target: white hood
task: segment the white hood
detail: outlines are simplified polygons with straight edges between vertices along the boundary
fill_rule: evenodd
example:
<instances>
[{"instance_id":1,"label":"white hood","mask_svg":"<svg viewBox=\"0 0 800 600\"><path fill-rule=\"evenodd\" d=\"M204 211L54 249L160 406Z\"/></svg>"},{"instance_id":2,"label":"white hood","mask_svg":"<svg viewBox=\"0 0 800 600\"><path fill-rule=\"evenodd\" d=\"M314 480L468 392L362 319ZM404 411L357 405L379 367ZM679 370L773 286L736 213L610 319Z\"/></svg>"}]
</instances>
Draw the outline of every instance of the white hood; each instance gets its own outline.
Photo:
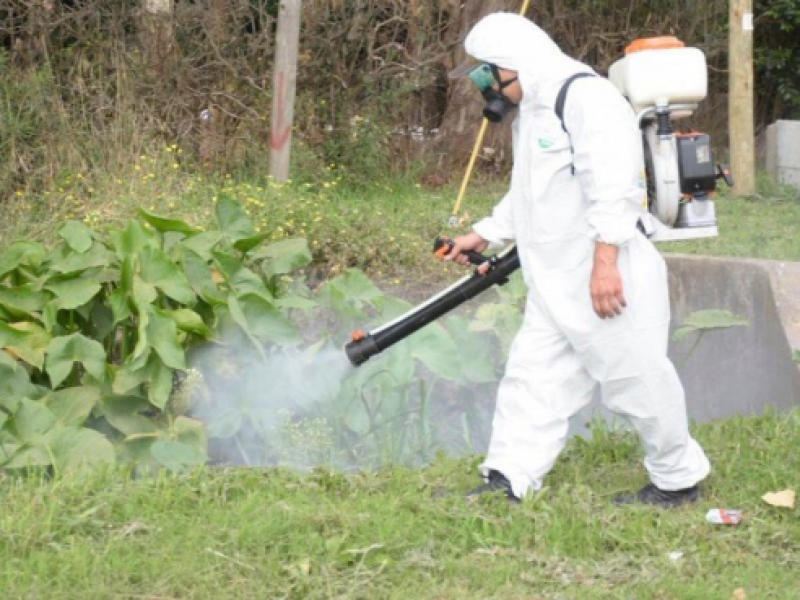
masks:
<instances>
[{"instance_id":1,"label":"white hood","mask_svg":"<svg viewBox=\"0 0 800 600\"><path fill-rule=\"evenodd\" d=\"M465 41L465 51L471 56L483 62L491 63L503 68L517 71L520 82L526 99L533 97L543 88L563 81L574 73L581 72L593 72L590 67L565 55L547 34L530 20L514 13L501 12L491 14L483 18L472 28Z\"/></svg>"}]
</instances>

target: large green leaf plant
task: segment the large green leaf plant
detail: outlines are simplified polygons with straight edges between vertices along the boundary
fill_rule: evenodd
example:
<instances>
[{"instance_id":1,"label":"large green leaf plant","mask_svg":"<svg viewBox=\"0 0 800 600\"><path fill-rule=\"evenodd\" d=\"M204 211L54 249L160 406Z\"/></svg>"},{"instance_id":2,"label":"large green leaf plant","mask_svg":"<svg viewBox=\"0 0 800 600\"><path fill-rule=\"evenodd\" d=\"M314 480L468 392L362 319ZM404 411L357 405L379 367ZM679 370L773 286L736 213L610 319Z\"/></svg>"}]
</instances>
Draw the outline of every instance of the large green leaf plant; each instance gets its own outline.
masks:
<instances>
[{"instance_id":1,"label":"large green leaf plant","mask_svg":"<svg viewBox=\"0 0 800 600\"><path fill-rule=\"evenodd\" d=\"M179 220L140 211L140 219L103 234L75 221L64 222L58 230L58 245L49 249L33 241L14 242L0 254L0 467L8 469L44 467L60 471L128 463L141 468L165 467L176 471L207 461L206 427L187 415L188 403L177 392L186 376L187 353L197 342L214 343L218 333L226 328L237 329L254 347L297 342L299 333L287 315L291 305L302 305L304 299L288 287L284 275L310 262L310 253L304 240L288 240L264 247L265 234L258 234L244 210L235 201L222 196L216 204L216 230L203 231Z\"/></svg>"}]
</instances>

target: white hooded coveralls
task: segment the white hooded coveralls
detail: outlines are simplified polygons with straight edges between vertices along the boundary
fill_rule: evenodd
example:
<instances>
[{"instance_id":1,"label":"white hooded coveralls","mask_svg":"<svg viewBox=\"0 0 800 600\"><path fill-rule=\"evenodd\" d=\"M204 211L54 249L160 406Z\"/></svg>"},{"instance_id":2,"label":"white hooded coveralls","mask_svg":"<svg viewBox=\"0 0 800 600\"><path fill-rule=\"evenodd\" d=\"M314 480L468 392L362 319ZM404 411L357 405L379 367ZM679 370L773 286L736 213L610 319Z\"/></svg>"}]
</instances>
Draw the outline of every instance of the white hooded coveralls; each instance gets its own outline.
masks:
<instances>
[{"instance_id":1,"label":"white hooded coveralls","mask_svg":"<svg viewBox=\"0 0 800 600\"><path fill-rule=\"evenodd\" d=\"M627 419L640 435L646 452L645 465L654 484L663 490L678 490L693 486L709 474L709 462L699 445L689 435L683 388L667 353L670 312L665 262L653 245L637 228L638 220L650 218L644 208L642 137L631 108L612 84L602 77L579 77L569 88L564 111L565 133L554 109L557 94L566 79L578 72L593 72L589 67L566 56L541 29L526 18L510 13L494 13L481 20L468 35L464 46L470 56L517 72L524 96L512 126L514 161L509 191L495 207L491 216L475 224L474 231L494 244L517 243L524 278L529 290L523 324L512 345L505 372L499 388L489 449L481 469L485 477L491 468L505 474L519 498L539 487L566 443L569 419L590 403L598 384L605 407ZM602 319L594 312L589 290L596 240L619 246L618 267L622 276L627 308L616 318Z\"/></svg>"}]
</instances>

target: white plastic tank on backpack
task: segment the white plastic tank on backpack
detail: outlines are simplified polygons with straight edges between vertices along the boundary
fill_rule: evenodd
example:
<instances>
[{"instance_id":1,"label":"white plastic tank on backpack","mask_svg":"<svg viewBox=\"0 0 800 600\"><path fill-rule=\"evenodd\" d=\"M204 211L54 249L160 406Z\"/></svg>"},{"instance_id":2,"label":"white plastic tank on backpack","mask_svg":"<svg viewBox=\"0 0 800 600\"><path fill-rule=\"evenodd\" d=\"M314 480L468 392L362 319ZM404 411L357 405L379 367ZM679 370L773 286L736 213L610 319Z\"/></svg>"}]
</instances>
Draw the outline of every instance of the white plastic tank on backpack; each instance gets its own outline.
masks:
<instances>
[{"instance_id":1,"label":"white plastic tank on backpack","mask_svg":"<svg viewBox=\"0 0 800 600\"><path fill-rule=\"evenodd\" d=\"M705 56L700 49L684 47L684 43L671 35L653 38L645 38L637 40L627 47L625 57L612 64L609 70L609 79L628 99L637 114L648 108L659 105L696 104L703 100L707 93L707 69ZM676 111L671 117L676 118L688 116L692 111Z\"/></svg>"}]
</instances>

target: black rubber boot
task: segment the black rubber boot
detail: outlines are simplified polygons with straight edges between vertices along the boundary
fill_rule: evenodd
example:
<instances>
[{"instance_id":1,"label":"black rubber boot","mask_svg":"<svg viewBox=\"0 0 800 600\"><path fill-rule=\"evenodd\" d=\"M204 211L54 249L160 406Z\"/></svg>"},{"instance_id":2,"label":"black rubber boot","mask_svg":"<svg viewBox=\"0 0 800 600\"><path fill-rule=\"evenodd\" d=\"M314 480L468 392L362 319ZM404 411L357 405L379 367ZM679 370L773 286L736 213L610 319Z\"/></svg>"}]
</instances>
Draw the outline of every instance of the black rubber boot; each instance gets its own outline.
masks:
<instances>
[{"instance_id":1,"label":"black rubber boot","mask_svg":"<svg viewBox=\"0 0 800 600\"><path fill-rule=\"evenodd\" d=\"M507 478L500 472L495 470L490 470L488 476L488 481L481 486L467 493L467 498L473 498L485 494L492 494L503 493L512 503L521 503L520 499L514 495L511 484Z\"/></svg>"},{"instance_id":2,"label":"black rubber boot","mask_svg":"<svg viewBox=\"0 0 800 600\"><path fill-rule=\"evenodd\" d=\"M614 502L617 506L632 504L645 504L669 508L675 508L685 504L696 502L700 497L700 491L697 485L685 489L672 491L663 490L650 483L634 494L623 494L615 497Z\"/></svg>"}]
</instances>

